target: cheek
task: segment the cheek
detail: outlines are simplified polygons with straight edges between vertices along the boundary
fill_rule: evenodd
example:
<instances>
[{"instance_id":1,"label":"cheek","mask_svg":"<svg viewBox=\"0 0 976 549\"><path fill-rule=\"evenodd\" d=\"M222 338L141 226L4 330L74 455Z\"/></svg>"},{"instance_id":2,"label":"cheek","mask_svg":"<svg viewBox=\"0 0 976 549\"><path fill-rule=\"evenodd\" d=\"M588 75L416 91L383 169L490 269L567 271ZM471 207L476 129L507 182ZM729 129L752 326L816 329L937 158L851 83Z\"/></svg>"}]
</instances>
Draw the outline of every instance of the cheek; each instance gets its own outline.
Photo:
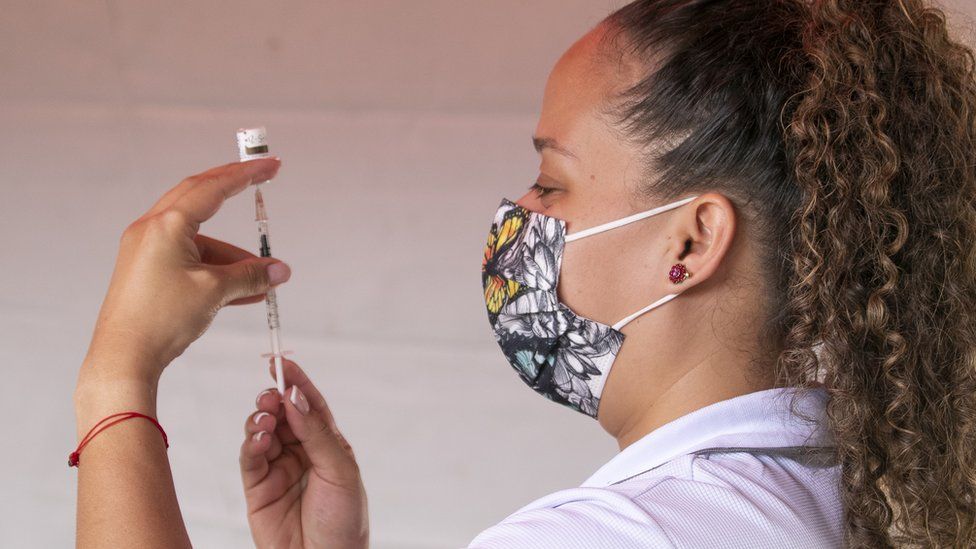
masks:
<instances>
[{"instance_id":1,"label":"cheek","mask_svg":"<svg viewBox=\"0 0 976 549\"><path fill-rule=\"evenodd\" d=\"M661 269L651 260L652 254L647 245L649 236L642 240L640 231L631 231L621 228L619 234L604 233L566 244L557 288L559 299L576 313L587 318L606 324L611 325L656 299L655 290L658 285L652 280L655 272Z\"/></svg>"},{"instance_id":2,"label":"cheek","mask_svg":"<svg viewBox=\"0 0 976 549\"><path fill-rule=\"evenodd\" d=\"M594 237L568 243L564 252L559 282L557 287L559 299L576 313L587 318L610 325L617 320L614 316L620 308L620 296L619 288L621 281L618 276L618 257Z\"/></svg>"}]
</instances>

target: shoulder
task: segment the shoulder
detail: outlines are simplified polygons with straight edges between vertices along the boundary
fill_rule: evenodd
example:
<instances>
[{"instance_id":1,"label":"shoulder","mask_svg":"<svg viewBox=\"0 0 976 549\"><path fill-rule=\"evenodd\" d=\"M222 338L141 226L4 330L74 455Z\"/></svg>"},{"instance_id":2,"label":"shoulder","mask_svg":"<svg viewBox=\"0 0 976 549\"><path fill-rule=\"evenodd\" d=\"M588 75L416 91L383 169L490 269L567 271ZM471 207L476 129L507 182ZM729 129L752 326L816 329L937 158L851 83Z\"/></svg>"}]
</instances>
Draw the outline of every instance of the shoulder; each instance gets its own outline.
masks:
<instances>
[{"instance_id":1,"label":"shoulder","mask_svg":"<svg viewBox=\"0 0 976 549\"><path fill-rule=\"evenodd\" d=\"M670 465L674 474L635 495L633 501L648 513L682 547L724 546L829 548L841 546L843 537L843 514L840 493L840 467L816 465L781 456L736 452L709 456L683 456Z\"/></svg>"},{"instance_id":2,"label":"shoulder","mask_svg":"<svg viewBox=\"0 0 976 549\"><path fill-rule=\"evenodd\" d=\"M731 546L766 547L840 547L842 537L837 468L812 468L788 459L743 453L716 456L683 456L657 469L605 488L576 488L557 492L536 500L480 534L468 545L472 549L531 548L638 547L681 548Z\"/></svg>"},{"instance_id":3,"label":"shoulder","mask_svg":"<svg viewBox=\"0 0 976 549\"><path fill-rule=\"evenodd\" d=\"M469 545L468 549L493 549L530 548L537 549L616 548L677 547L669 541L667 533L636 503L624 494L601 488L574 488L553 493L537 500L508 516L504 520L480 533Z\"/></svg>"}]
</instances>

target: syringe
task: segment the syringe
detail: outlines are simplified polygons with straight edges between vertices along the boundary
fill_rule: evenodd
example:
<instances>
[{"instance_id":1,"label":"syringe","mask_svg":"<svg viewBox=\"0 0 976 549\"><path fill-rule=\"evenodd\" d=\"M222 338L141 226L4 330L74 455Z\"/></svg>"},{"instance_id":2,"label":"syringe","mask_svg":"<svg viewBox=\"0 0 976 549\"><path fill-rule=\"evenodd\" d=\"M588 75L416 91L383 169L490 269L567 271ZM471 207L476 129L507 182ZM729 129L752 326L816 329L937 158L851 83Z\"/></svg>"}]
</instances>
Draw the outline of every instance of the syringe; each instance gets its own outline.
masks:
<instances>
[{"instance_id":1,"label":"syringe","mask_svg":"<svg viewBox=\"0 0 976 549\"><path fill-rule=\"evenodd\" d=\"M271 288L266 295L267 320L270 331L272 352L261 356L266 357L274 357L276 383L280 397L285 398L285 382L283 372L282 357L292 351L281 351L279 315L275 288ZM267 133L265 127L257 127L248 129L238 129L237 136L240 160L244 161L271 156L267 144ZM260 187L263 182L254 183L256 218L260 239L260 257L272 257L269 236L268 219L263 198Z\"/></svg>"}]
</instances>

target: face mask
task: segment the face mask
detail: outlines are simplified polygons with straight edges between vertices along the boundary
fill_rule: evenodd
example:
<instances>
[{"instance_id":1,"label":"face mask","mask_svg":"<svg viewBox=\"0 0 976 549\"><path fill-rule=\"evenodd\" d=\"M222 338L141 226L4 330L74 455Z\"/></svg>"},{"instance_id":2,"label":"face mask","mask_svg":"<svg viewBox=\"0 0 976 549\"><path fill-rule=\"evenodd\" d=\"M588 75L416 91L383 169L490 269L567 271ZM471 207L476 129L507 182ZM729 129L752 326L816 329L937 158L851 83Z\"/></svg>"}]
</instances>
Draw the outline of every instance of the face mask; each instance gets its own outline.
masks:
<instances>
[{"instance_id":1,"label":"face mask","mask_svg":"<svg viewBox=\"0 0 976 549\"><path fill-rule=\"evenodd\" d=\"M634 319L676 297L677 293L667 295L610 326L579 316L558 300L556 290L564 247L566 243L626 225L681 206L698 197L694 196L569 235L564 221L528 210L506 199L499 206L490 231L482 265L482 277L489 320L496 339L507 359L526 384L547 398L596 419L603 386L624 339L620 329Z\"/></svg>"}]
</instances>

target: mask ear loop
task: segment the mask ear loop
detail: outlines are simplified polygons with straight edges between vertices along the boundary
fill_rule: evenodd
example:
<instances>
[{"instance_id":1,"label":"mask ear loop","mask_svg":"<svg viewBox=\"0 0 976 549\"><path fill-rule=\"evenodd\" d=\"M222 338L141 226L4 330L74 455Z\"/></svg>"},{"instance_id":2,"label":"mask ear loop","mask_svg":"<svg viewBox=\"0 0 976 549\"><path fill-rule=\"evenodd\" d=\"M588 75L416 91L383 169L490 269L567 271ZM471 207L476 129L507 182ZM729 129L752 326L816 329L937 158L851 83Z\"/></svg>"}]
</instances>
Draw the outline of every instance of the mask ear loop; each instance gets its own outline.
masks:
<instances>
[{"instance_id":1,"label":"mask ear loop","mask_svg":"<svg viewBox=\"0 0 976 549\"><path fill-rule=\"evenodd\" d=\"M566 243L626 225L681 206L690 202L700 195L695 195L661 206L617 220L583 230L564 237ZM666 295L653 303L625 318L612 326L614 330L618 331L624 326L639 316L677 297L678 293Z\"/></svg>"},{"instance_id":2,"label":"mask ear loop","mask_svg":"<svg viewBox=\"0 0 976 549\"><path fill-rule=\"evenodd\" d=\"M653 303L621 320L612 326L614 330L618 331L633 320L645 313L665 303L678 296L680 293L672 293L664 296Z\"/></svg>"},{"instance_id":3,"label":"mask ear loop","mask_svg":"<svg viewBox=\"0 0 976 549\"><path fill-rule=\"evenodd\" d=\"M652 216L681 206L694 200L698 195L679 200L672 203L661 206L614 221L593 227L565 236L565 242L570 242L635 222Z\"/></svg>"}]
</instances>

